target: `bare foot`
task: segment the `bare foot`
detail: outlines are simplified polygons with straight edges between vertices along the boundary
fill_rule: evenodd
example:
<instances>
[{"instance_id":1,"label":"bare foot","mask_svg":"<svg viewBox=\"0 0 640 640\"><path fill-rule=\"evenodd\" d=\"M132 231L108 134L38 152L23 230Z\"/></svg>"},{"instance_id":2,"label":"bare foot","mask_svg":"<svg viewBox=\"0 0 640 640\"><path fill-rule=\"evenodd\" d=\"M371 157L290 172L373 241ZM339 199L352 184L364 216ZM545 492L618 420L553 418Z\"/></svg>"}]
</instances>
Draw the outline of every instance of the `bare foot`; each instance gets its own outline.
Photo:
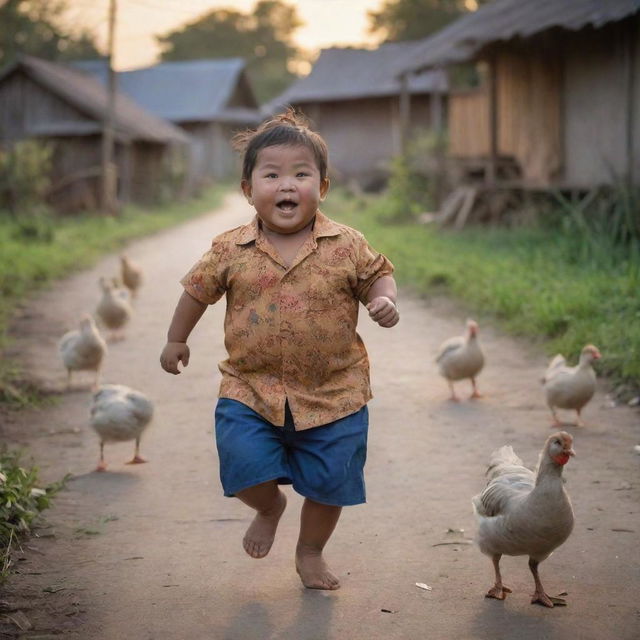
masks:
<instances>
[{"instance_id":1,"label":"bare foot","mask_svg":"<svg viewBox=\"0 0 640 640\"><path fill-rule=\"evenodd\" d=\"M279 497L275 507L268 512L257 513L253 521L247 530L243 539L243 547L247 554L254 558L259 559L265 557L269 552L273 543L280 518L285 509L287 501L284 493L279 490Z\"/></svg>"},{"instance_id":2,"label":"bare foot","mask_svg":"<svg viewBox=\"0 0 640 640\"><path fill-rule=\"evenodd\" d=\"M298 547L296 554L296 569L304 586L311 589L334 590L340 588L340 583L338 578L330 571L323 558L321 552L314 550L303 549Z\"/></svg>"}]
</instances>

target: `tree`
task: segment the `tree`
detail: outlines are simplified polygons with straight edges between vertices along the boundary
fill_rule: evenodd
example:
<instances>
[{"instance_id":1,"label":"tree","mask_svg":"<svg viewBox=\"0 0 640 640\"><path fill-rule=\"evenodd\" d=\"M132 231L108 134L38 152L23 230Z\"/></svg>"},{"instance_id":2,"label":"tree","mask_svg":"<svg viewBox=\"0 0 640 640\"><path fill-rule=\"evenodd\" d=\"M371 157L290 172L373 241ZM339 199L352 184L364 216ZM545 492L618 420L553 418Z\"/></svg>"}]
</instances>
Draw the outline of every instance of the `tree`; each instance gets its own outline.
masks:
<instances>
[{"instance_id":1,"label":"tree","mask_svg":"<svg viewBox=\"0 0 640 640\"><path fill-rule=\"evenodd\" d=\"M92 35L86 30L72 33L62 27L62 17L67 8L67 0L5 0L0 6L0 67L14 60L18 54L23 53L40 57L50 60L67 60L100 56Z\"/></svg>"},{"instance_id":2,"label":"tree","mask_svg":"<svg viewBox=\"0 0 640 640\"><path fill-rule=\"evenodd\" d=\"M292 42L292 34L301 24L294 7L278 0L261 0L256 5L252 14L248 14L232 9L219 9L211 11L197 20L157 38L162 50L161 60L185 60L203 58L241 57L247 61L247 71L259 101L264 102L281 93L295 77L288 69L288 63L301 55Z\"/></svg>"},{"instance_id":3,"label":"tree","mask_svg":"<svg viewBox=\"0 0 640 640\"><path fill-rule=\"evenodd\" d=\"M468 11L485 3L489 0L384 0L382 7L377 11L368 11L369 33L382 35L382 39L387 42L421 39L433 34Z\"/></svg>"}]
</instances>

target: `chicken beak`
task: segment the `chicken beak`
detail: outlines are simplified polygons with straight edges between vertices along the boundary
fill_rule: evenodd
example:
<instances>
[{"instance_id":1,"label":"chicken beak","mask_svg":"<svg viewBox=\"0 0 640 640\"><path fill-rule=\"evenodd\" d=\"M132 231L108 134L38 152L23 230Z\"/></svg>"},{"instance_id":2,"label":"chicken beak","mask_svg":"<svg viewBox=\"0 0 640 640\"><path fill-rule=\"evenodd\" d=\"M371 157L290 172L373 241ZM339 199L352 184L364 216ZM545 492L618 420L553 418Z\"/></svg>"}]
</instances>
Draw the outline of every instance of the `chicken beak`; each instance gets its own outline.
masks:
<instances>
[{"instance_id":1,"label":"chicken beak","mask_svg":"<svg viewBox=\"0 0 640 640\"><path fill-rule=\"evenodd\" d=\"M564 451L571 457L575 457L576 455L575 450L574 452L573 448L569 448L571 449Z\"/></svg>"}]
</instances>

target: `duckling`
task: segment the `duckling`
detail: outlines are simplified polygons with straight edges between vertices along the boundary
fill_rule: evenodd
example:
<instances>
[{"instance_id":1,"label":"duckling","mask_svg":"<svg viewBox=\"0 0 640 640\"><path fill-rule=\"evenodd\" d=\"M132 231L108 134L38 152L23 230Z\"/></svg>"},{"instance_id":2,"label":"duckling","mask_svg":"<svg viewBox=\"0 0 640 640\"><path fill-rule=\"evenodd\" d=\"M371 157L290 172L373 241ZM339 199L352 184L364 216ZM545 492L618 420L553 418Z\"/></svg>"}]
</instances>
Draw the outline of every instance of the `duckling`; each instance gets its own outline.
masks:
<instances>
[{"instance_id":1,"label":"duckling","mask_svg":"<svg viewBox=\"0 0 640 640\"><path fill-rule=\"evenodd\" d=\"M90 414L90 424L100 438L100 461L95 471L105 471L107 467L104 458L104 442L111 442L135 440L134 458L126 464L136 464L148 462L139 455L140 438L143 432L149 424L153 415L153 404L144 394L140 392L123 385L109 384L103 386L94 394Z\"/></svg>"},{"instance_id":2,"label":"duckling","mask_svg":"<svg viewBox=\"0 0 640 640\"><path fill-rule=\"evenodd\" d=\"M96 315L106 328L111 331L111 340L120 339L124 337L124 333L123 328L129 321L133 313L133 309L129 303L122 295L116 286L105 278L101 276L99 283L103 293L101 298L96 308Z\"/></svg>"},{"instance_id":3,"label":"duckling","mask_svg":"<svg viewBox=\"0 0 640 640\"><path fill-rule=\"evenodd\" d=\"M134 297L136 296L138 290L142 284L143 280L143 273L141 267L136 263L132 261L124 254L120 255L121 268L121 280Z\"/></svg>"},{"instance_id":4,"label":"duckling","mask_svg":"<svg viewBox=\"0 0 640 640\"><path fill-rule=\"evenodd\" d=\"M107 351L107 345L90 315L84 314L80 321L79 328L68 332L63 335L59 343L59 352L67 372L67 390L71 387L72 372L86 370L95 372L93 387L94 390L98 388L102 363Z\"/></svg>"}]
</instances>

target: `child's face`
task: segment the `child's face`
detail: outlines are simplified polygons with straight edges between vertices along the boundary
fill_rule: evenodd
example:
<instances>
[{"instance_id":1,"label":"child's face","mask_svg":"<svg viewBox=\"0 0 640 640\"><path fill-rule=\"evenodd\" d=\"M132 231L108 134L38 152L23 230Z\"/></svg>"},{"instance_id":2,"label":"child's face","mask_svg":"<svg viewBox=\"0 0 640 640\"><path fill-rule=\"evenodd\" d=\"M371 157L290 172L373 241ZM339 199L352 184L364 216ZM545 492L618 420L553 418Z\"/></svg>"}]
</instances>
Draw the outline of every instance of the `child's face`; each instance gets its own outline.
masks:
<instances>
[{"instance_id":1,"label":"child's face","mask_svg":"<svg viewBox=\"0 0 640 640\"><path fill-rule=\"evenodd\" d=\"M291 234L301 230L311 222L317 211L320 201L324 199L329 187L328 179L321 180L319 169L312 151L303 145L289 146L278 145L263 148L258 152L257 159L250 181L243 180L241 184L244 194L255 209L264 226L271 231L282 234Z\"/></svg>"}]
</instances>

